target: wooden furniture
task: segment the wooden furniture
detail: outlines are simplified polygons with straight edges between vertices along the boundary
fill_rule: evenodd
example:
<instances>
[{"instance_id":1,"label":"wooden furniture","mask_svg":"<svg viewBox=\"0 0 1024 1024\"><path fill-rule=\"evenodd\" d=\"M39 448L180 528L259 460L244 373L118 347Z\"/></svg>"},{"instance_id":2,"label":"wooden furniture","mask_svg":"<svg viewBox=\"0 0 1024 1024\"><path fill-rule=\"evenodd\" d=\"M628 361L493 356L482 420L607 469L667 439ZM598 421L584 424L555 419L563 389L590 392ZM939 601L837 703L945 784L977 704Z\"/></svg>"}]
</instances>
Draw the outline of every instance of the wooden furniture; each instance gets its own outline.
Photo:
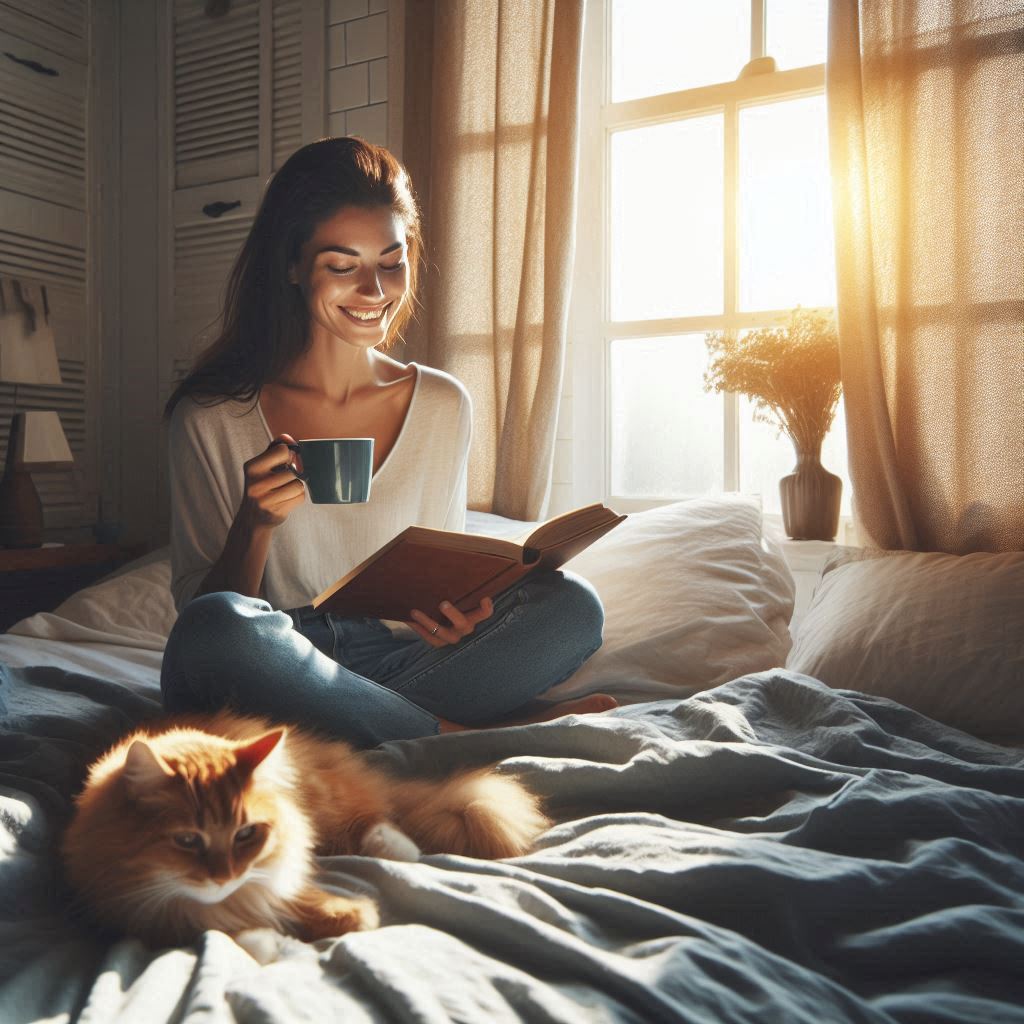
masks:
<instances>
[{"instance_id":1,"label":"wooden furniture","mask_svg":"<svg viewBox=\"0 0 1024 1024\"><path fill-rule=\"evenodd\" d=\"M93 544L74 544L26 549L0 549L0 632L5 631L18 620L38 612L51 610L76 591L98 580L130 560L144 553L145 545Z\"/></svg>"}]
</instances>

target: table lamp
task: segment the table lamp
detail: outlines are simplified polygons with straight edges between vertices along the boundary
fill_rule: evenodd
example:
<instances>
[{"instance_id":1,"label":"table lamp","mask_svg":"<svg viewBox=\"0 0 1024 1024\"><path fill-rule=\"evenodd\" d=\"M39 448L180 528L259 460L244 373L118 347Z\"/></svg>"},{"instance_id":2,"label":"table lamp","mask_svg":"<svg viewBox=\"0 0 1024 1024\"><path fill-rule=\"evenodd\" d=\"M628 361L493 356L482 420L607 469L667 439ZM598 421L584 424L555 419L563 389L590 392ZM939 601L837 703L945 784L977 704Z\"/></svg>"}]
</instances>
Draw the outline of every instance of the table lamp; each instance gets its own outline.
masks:
<instances>
[{"instance_id":1,"label":"table lamp","mask_svg":"<svg viewBox=\"0 0 1024 1024\"><path fill-rule=\"evenodd\" d=\"M50 321L45 289L40 284L0 277L0 381L14 383L14 414L11 422L3 476L0 480L0 547L37 547L42 544L43 528L42 504L31 476L31 471L71 467L73 458L57 412L33 410L17 412L17 384L52 385L62 383Z\"/></svg>"}]
</instances>

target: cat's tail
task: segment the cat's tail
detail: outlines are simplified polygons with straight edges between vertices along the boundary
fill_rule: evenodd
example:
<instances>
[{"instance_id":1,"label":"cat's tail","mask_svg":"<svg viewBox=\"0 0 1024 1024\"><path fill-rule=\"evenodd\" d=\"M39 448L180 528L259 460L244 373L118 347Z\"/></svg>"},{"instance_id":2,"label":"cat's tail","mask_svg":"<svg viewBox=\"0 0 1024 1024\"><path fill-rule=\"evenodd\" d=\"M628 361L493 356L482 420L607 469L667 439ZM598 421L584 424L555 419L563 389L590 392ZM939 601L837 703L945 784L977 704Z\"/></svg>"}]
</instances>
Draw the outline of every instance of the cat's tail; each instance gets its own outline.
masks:
<instances>
[{"instance_id":1,"label":"cat's tail","mask_svg":"<svg viewBox=\"0 0 1024 1024\"><path fill-rule=\"evenodd\" d=\"M531 849L537 837L552 824L541 810L540 800L512 776L500 775L488 769L460 773L442 781L404 781L397 786L396 807L399 826L417 843L424 853L450 853L486 859L495 859L523 855Z\"/></svg>"}]
</instances>

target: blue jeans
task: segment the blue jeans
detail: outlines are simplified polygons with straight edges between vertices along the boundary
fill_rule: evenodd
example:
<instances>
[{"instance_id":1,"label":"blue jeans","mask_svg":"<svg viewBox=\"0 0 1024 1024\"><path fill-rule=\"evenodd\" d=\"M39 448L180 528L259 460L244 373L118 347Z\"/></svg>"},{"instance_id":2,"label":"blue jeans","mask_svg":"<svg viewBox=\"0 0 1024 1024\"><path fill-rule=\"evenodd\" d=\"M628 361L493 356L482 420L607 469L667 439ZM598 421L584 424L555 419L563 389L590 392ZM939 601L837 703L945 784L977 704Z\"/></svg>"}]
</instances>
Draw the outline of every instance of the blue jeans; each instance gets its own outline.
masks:
<instances>
[{"instance_id":1,"label":"blue jeans","mask_svg":"<svg viewBox=\"0 0 1024 1024\"><path fill-rule=\"evenodd\" d=\"M169 635L160 678L164 705L168 712L204 711L223 707L315 728L365 749L388 740L435 734L439 729L438 716L465 725L480 725L520 708L572 674L600 646L604 615L600 600L588 582L567 572L555 571L534 575L495 598L493 614L457 644L436 648L415 636L398 636L377 619L347 619L303 609L276 612L266 601L228 592L206 594L187 604Z\"/></svg>"}]
</instances>

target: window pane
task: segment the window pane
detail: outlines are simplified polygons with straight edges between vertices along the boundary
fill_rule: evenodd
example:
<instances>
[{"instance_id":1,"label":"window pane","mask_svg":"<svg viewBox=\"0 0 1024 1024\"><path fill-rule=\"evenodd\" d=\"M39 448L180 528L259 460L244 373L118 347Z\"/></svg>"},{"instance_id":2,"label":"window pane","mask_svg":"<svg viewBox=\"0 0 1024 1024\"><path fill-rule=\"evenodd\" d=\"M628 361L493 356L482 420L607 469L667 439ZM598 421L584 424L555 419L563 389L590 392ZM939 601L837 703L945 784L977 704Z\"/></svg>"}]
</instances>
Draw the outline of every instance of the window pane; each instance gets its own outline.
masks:
<instances>
[{"instance_id":1,"label":"window pane","mask_svg":"<svg viewBox=\"0 0 1024 1024\"><path fill-rule=\"evenodd\" d=\"M740 308L745 311L787 309L797 306L833 306L835 302L834 262L825 98L821 95L749 107L740 110L739 282Z\"/></svg>"},{"instance_id":2,"label":"window pane","mask_svg":"<svg viewBox=\"0 0 1024 1024\"><path fill-rule=\"evenodd\" d=\"M723 115L711 115L612 133L611 142L611 316L614 321L722 313L723 304Z\"/></svg>"},{"instance_id":3,"label":"window pane","mask_svg":"<svg viewBox=\"0 0 1024 1024\"><path fill-rule=\"evenodd\" d=\"M616 102L733 80L750 57L750 0L715 0L711 3L685 0L611 0L611 99Z\"/></svg>"},{"instance_id":4,"label":"window pane","mask_svg":"<svg viewBox=\"0 0 1024 1024\"><path fill-rule=\"evenodd\" d=\"M779 493L779 480L793 471L796 459L792 443L786 434L776 435L776 429L769 424L753 421L754 405L744 396L740 396L740 488L744 493L761 494L763 511L770 514L781 514L781 503ZM847 472L847 450L844 406L841 398L833 425L823 444L821 462L826 469L842 478L841 515L851 516L851 487Z\"/></svg>"},{"instance_id":5,"label":"window pane","mask_svg":"<svg viewBox=\"0 0 1024 1024\"><path fill-rule=\"evenodd\" d=\"M774 58L779 69L786 69L824 63L826 59L828 6L827 0L768 0L766 16L766 53Z\"/></svg>"},{"instance_id":6,"label":"window pane","mask_svg":"<svg viewBox=\"0 0 1024 1024\"><path fill-rule=\"evenodd\" d=\"M631 497L677 497L723 489L723 396L704 392L702 382L707 356L702 333L679 336L611 341L610 360L611 440L611 491L616 495Z\"/></svg>"}]
</instances>

